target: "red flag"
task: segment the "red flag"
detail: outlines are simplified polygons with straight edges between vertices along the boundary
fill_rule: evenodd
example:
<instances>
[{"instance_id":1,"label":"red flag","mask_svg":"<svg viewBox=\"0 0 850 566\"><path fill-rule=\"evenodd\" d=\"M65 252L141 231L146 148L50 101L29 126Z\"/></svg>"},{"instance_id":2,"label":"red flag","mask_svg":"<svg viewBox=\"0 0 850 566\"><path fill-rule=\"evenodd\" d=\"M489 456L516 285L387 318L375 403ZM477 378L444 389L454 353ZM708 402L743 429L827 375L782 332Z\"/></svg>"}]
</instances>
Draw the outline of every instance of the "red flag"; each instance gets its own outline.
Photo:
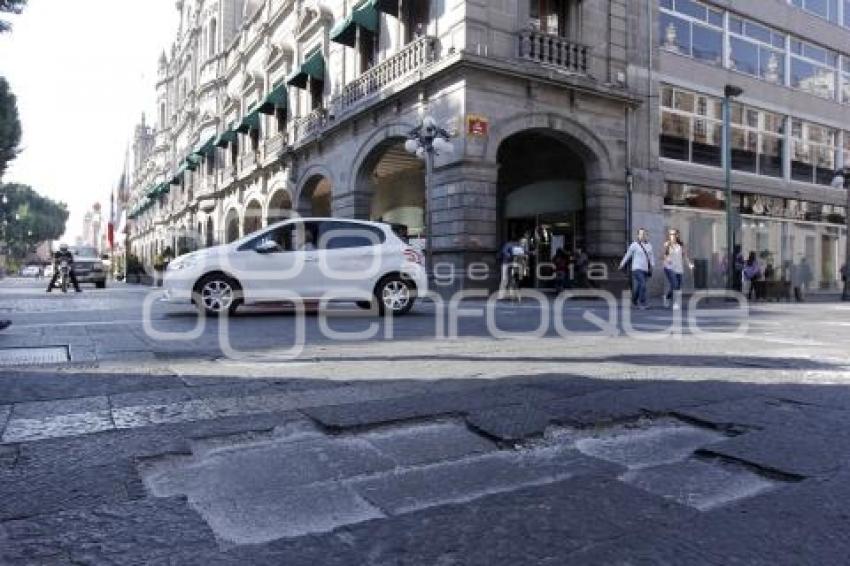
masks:
<instances>
[{"instance_id":1,"label":"red flag","mask_svg":"<svg viewBox=\"0 0 850 566\"><path fill-rule=\"evenodd\" d=\"M110 250L114 250L114 218L115 214L114 199L114 190L110 195L110 211L108 224L107 229L107 239Z\"/></svg>"}]
</instances>

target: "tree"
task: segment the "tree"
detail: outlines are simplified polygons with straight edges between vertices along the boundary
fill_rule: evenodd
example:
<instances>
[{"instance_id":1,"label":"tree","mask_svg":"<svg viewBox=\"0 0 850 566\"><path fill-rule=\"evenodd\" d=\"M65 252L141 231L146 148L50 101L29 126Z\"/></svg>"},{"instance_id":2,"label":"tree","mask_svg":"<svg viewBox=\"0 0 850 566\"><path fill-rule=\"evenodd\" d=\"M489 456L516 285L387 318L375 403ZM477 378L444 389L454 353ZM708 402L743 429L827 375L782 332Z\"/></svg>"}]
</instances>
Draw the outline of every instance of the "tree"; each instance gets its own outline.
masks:
<instances>
[{"instance_id":1,"label":"tree","mask_svg":"<svg viewBox=\"0 0 850 566\"><path fill-rule=\"evenodd\" d=\"M7 202L0 206L0 230L2 230L2 239L6 241L11 257L24 260L41 242L58 239L64 232L69 213L65 204L40 195L27 185L10 183L0 185L0 202L5 198Z\"/></svg>"},{"instance_id":2,"label":"tree","mask_svg":"<svg viewBox=\"0 0 850 566\"><path fill-rule=\"evenodd\" d=\"M0 12L20 14L26 4L27 0L0 0ZM11 24L4 20L0 20L0 33L7 32L11 29Z\"/></svg>"},{"instance_id":3,"label":"tree","mask_svg":"<svg viewBox=\"0 0 850 566\"><path fill-rule=\"evenodd\" d=\"M18 115L16 100L14 94L10 91L8 83L5 78L0 77L0 178L1 180L9 162L17 156L21 135L21 126Z\"/></svg>"}]
</instances>

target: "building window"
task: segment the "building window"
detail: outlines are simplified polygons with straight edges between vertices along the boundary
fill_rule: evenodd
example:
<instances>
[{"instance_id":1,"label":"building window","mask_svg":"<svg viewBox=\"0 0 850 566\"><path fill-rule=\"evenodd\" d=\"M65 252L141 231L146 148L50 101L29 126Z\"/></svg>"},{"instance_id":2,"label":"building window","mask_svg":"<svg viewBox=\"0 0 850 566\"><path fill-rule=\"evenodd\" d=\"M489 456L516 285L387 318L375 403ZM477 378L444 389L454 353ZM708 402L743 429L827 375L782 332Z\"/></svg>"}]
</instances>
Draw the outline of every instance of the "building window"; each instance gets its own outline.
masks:
<instances>
[{"instance_id":1,"label":"building window","mask_svg":"<svg viewBox=\"0 0 850 566\"><path fill-rule=\"evenodd\" d=\"M842 71L842 102L845 104L850 104L850 56L845 56L841 59L843 60Z\"/></svg>"},{"instance_id":2,"label":"building window","mask_svg":"<svg viewBox=\"0 0 850 566\"><path fill-rule=\"evenodd\" d=\"M660 153L662 157L713 166L720 166L722 162L722 104L720 100L703 95L696 94L665 86L662 90L661 130Z\"/></svg>"},{"instance_id":3,"label":"building window","mask_svg":"<svg viewBox=\"0 0 850 566\"><path fill-rule=\"evenodd\" d=\"M360 65L361 73L373 67L376 61L377 35L360 27L358 34L358 46L360 61Z\"/></svg>"},{"instance_id":4,"label":"building window","mask_svg":"<svg viewBox=\"0 0 850 566\"><path fill-rule=\"evenodd\" d=\"M823 185L831 185L836 167L836 144L837 132L830 128L814 124L798 119L791 119L792 151L791 174L792 180Z\"/></svg>"},{"instance_id":5,"label":"building window","mask_svg":"<svg viewBox=\"0 0 850 566\"><path fill-rule=\"evenodd\" d=\"M323 96L324 82L320 80L310 77L309 80L309 91L311 103L311 110L316 110L323 107Z\"/></svg>"},{"instance_id":6,"label":"building window","mask_svg":"<svg viewBox=\"0 0 850 566\"><path fill-rule=\"evenodd\" d=\"M843 15L843 22L844 26L850 28L850 0L844 0Z\"/></svg>"},{"instance_id":7,"label":"building window","mask_svg":"<svg viewBox=\"0 0 850 566\"><path fill-rule=\"evenodd\" d=\"M836 23L838 22L838 6L839 0L792 0L793 5L829 21ZM847 17L845 10L845 20Z\"/></svg>"},{"instance_id":8,"label":"building window","mask_svg":"<svg viewBox=\"0 0 850 566\"><path fill-rule=\"evenodd\" d=\"M567 6L566 0L530 0L529 11L529 22L532 28L547 34L562 36L566 36L567 32Z\"/></svg>"},{"instance_id":9,"label":"building window","mask_svg":"<svg viewBox=\"0 0 850 566\"><path fill-rule=\"evenodd\" d=\"M287 120L287 112L286 108L275 107L275 118L277 130L278 134L279 133L285 132L286 128Z\"/></svg>"},{"instance_id":10,"label":"building window","mask_svg":"<svg viewBox=\"0 0 850 566\"><path fill-rule=\"evenodd\" d=\"M217 50L217 23L215 19L212 19L210 23L208 40L209 56L211 57L215 55Z\"/></svg>"},{"instance_id":11,"label":"building window","mask_svg":"<svg viewBox=\"0 0 850 566\"><path fill-rule=\"evenodd\" d=\"M239 152L239 143L238 137L230 142L230 164L234 171L235 172L237 168L237 164Z\"/></svg>"},{"instance_id":12,"label":"building window","mask_svg":"<svg viewBox=\"0 0 850 566\"><path fill-rule=\"evenodd\" d=\"M430 17L430 1L412 1L404 2L404 19L406 34L405 41L409 43L417 38L426 34Z\"/></svg>"},{"instance_id":13,"label":"building window","mask_svg":"<svg viewBox=\"0 0 850 566\"><path fill-rule=\"evenodd\" d=\"M845 169L850 168L850 131L844 131L843 152L843 156L844 160L843 162Z\"/></svg>"},{"instance_id":14,"label":"building window","mask_svg":"<svg viewBox=\"0 0 850 566\"><path fill-rule=\"evenodd\" d=\"M731 167L736 170L773 177L783 177L783 144L784 120L783 116L733 103L731 107Z\"/></svg>"},{"instance_id":15,"label":"building window","mask_svg":"<svg viewBox=\"0 0 850 566\"><path fill-rule=\"evenodd\" d=\"M659 44L662 49L688 56L701 61L716 65L722 65L723 45L723 12L709 8L691 0L660 0L661 10L659 16Z\"/></svg>"},{"instance_id":16,"label":"building window","mask_svg":"<svg viewBox=\"0 0 850 566\"><path fill-rule=\"evenodd\" d=\"M792 38L791 45L791 86L817 96L834 100L836 91L836 70L838 66L838 55L832 51Z\"/></svg>"},{"instance_id":17,"label":"building window","mask_svg":"<svg viewBox=\"0 0 850 566\"><path fill-rule=\"evenodd\" d=\"M250 147L252 152L257 152L259 149L259 141L260 133L259 129L251 129L249 132L250 143Z\"/></svg>"},{"instance_id":18,"label":"building window","mask_svg":"<svg viewBox=\"0 0 850 566\"><path fill-rule=\"evenodd\" d=\"M730 48L729 61L729 67L734 70L754 76L775 84L785 84L785 46L786 36L765 26L730 15L729 22L729 44Z\"/></svg>"}]
</instances>

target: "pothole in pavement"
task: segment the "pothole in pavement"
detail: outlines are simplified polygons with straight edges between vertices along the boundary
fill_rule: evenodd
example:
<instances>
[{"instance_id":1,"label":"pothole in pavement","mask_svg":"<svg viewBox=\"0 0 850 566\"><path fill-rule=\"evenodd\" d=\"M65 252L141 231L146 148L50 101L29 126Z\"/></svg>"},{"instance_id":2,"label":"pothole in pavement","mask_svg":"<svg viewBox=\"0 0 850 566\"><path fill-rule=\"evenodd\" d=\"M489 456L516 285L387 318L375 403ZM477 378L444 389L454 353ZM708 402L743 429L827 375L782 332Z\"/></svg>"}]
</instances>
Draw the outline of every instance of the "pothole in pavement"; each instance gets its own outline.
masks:
<instances>
[{"instance_id":1,"label":"pothole in pavement","mask_svg":"<svg viewBox=\"0 0 850 566\"><path fill-rule=\"evenodd\" d=\"M617 477L622 481L659 496L704 511L763 493L781 486L783 482L736 462L698 457L694 454L702 447L728 438L728 436L715 430L698 427L672 418L645 420L595 431L577 431L573 429L555 427L546 432L551 441L571 443L581 453L624 466L628 469Z\"/></svg>"},{"instance_id":2,"label":"pothole in pavement","mask_svg":"<svg viewBox=\"0 0 850 566\"><path fill-rule=\"evenodd\" d=\"M543 439L513 450L501 450L489 440L470 431L463 422L450 419L413 423L330 437L305 419L296 419L271 431L194 441L190 455L168 455L143 461L138 468L148 491L156 497L186 496L191 506L201 514L224 545L259 543L333 530L338 527L452 503L467 502L484 496L561 481L580 475L601 475L612 477L649 492L703 510L770 490L778 484L741 466L696 459L693 451L726 437L722 434L670 419L664 419L591 431L551 428Z\"/></svg>"}]
</instances>

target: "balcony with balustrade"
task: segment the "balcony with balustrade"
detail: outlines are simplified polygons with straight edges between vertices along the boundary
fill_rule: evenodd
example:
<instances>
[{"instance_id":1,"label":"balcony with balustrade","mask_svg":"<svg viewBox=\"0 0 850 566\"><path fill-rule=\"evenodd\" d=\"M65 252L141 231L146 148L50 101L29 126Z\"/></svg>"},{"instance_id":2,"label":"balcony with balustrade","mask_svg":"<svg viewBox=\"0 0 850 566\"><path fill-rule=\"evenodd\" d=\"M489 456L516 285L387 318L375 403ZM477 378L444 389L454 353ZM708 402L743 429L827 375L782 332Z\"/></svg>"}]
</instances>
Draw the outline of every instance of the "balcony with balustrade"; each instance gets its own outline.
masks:
<instances>
[{"instance_id":1,"label":"balcony with balustrade","mask_svg":"<svg viewBox=\"0 0 850 566\"><path fill-rule=\"evenodd\" d=\"M579 75L588 75L588 60L590 52L590 47L561 36L532 29L527 29L518 32L519 58L531 62Z\"/></svg>"}]
</instances>

